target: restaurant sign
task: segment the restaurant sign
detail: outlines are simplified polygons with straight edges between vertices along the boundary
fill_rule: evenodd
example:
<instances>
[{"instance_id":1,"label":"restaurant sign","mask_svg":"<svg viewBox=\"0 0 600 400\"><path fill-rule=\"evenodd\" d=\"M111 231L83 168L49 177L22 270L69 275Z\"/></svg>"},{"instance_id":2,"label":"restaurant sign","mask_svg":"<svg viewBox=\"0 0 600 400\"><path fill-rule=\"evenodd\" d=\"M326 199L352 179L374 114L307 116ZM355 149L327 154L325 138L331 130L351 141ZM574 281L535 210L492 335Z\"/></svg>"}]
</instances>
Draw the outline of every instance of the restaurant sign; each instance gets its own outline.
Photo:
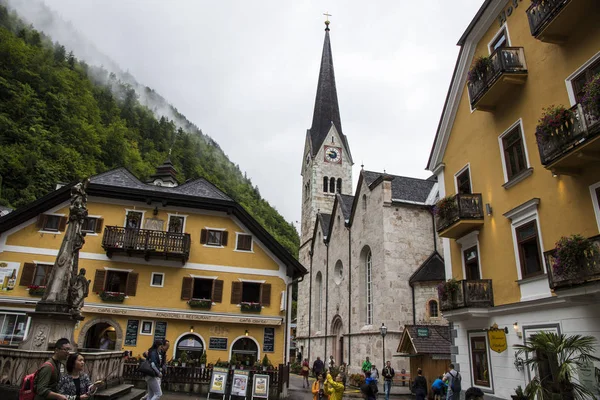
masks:
<instances>
[{"instance_id":1,"label":"restaurant sign","mask_svg":"<svg viewBox=\"0 0 600 400\"><path fill-rule=\"evenodd\" d=\"M498 353L501 353L507 350L507 343L506 334L503 329L489 329L488 332L488 337L489 345L490 349Z\"/></svg>"}]
</instances>

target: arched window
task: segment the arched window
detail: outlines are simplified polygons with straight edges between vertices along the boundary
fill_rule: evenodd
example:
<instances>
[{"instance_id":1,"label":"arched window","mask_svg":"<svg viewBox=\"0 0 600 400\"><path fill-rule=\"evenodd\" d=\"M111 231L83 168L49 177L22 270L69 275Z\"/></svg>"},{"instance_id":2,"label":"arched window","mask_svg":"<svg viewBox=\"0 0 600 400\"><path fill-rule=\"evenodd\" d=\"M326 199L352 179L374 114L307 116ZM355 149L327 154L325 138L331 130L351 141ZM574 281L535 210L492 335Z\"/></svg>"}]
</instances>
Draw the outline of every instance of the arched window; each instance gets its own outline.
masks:
<instances>
[{"instance_id":1,"label":"arched window","mask_svg":"<svg viewBox=\"0 0 600 400\"><path fill-rule=\"evenodd\" d=\"M334 177L331 177L330 179L329 192L331 193L335 193L335 185L336 181Z\"/></svg>"},{"instance_id":2,"label":"arched window","mask_svg":"<svg viewBox=\"0 0 600 400\"><path fill-rule=\"evenodd\" d=\"M325 176L323 179L323 190L326 194L328 191L328 185L329 181L328 177Z\"/></svg>"},{"instance_id":3,"label":"arched window","mask_svg":"<svg viewBox=\"0 0 600 400\"><path fill-rule=\"evenodd\" d=\"M366 257L366 286L366 325L372 325L373 321L373 296L372 273L372 254L370 250Z\"/></svg>"},{"instance_id":4,"label":"arched window","mask_svg":"<svg viewBox=\"0 0 600 400\"><path fill-rule=\"evenodd\" d=\"M362 198L362 202L363 210L366 211L367 209L367 203L366 194L363 194Z\"/></svg>"},{"instance_id":5,"label":"arched window","mask_svg":"<svg viewBox=\"0 0 600 400\"><path fill-rule=\"evenodd\" d=\"M429 303L429 316L433 318L438 317L439 315L438 306L438 302L435 300L430 300Z\"/></svg>"},{"instance_id":6,"label":"arched window","mask_svg":"<svg viewBox=\"0 0 600 400\"><path fill-rule=\"evenodd\" d=\"M342 180L343 179L339 178L337 180L337 193L340 193L341 195L342 185Z\"/></svg>"},{"instance_id":7,"label":"arched window","mask_svg":"<svg viewBox=\"0 0 600 400\"><path fill-rule=\"evenodd\" d=\"M315 318L315 326L317 331L319 331L321 326L321 317L322 299L323 295L322 290L322 275L319 271L316 276L316 281L315 304L315 310L314 314Z\"/></svg>"}]
</instances>

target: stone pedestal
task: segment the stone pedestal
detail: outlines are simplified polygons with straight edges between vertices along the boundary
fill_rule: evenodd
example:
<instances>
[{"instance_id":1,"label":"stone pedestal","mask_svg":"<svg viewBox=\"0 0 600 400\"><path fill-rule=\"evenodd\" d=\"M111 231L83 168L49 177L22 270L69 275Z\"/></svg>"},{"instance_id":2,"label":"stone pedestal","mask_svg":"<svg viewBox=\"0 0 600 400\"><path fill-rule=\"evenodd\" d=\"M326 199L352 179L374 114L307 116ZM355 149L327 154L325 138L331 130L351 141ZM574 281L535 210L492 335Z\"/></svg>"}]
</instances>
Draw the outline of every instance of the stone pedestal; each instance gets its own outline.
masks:
<instances>
[{"instance_id":1,"label":"stone pedestal","mask_svg":"<svg viewBox=\"0 0 600 400\"><path fill-rule=\"evenodd\" d=\"M36 307L36 311L27 314L31 317L31 323L27 337L19 346L19 349L40 351L53 350L54 345L58 339L63 338L69 339L73 348L77 348L74 339L74 331L76 322L68 311L68 305L52 303L48 303L40 301Z\"/></svg>"}]
</instances>

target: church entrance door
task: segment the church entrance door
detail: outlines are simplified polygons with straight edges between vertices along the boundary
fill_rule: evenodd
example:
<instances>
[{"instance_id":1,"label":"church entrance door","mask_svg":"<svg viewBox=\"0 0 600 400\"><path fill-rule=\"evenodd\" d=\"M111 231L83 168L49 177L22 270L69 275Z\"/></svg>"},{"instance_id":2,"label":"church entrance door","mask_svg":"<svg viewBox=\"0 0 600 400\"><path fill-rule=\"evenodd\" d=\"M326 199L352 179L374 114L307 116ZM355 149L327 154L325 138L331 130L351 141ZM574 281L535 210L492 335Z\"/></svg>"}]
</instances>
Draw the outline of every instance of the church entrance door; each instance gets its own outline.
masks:
<instances>
[{"instance_id":1,"label":"church entrance door","mask_svg":"<svg viewBox=\"0 0 600 400\"><path fill-rule=\"evenodd\" d=\"M342 335L343 325L340 315L336 315L332 322L332 327L331 331L334 338L333 340L332 353L334 357L335 363L336 366L340 366L343 362L344 353L343 344L344 339Z\"/></svg>"}]
</instances>

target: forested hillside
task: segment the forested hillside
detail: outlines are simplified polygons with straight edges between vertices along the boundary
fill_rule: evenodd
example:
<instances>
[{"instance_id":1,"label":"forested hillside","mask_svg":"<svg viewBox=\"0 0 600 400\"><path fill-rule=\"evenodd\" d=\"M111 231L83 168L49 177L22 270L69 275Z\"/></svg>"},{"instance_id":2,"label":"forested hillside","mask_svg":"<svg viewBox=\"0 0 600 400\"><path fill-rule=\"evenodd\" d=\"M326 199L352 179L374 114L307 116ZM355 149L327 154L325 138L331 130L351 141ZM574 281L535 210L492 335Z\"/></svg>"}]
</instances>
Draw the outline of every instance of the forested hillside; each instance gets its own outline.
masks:
<instances>
[{"instance_id":1,"label":"forested hillside","mask_svg":"<svg viewBox=\"0 0 600 400\"><path fill-rule=\"evenodd\" d=\"M0 203L14 207L22 206L50 192L57 182L68 182L124 165L143 181L153 173L156 166L163 162L172 148L171 159L179 172L179 182L199 177L206 178L242 205L283 245L293 254L297 254L299 239L293 225L289 223L261 197L258 190L227 157L216 143L172 108L178 122L163 118L157 119L151 110L141 104L134 89L106 70L88 65L43 34L27 26L0 2ZM158 101L164 100L147 87L144 96L153 96Z\"/></svg>"}]
</instances>

